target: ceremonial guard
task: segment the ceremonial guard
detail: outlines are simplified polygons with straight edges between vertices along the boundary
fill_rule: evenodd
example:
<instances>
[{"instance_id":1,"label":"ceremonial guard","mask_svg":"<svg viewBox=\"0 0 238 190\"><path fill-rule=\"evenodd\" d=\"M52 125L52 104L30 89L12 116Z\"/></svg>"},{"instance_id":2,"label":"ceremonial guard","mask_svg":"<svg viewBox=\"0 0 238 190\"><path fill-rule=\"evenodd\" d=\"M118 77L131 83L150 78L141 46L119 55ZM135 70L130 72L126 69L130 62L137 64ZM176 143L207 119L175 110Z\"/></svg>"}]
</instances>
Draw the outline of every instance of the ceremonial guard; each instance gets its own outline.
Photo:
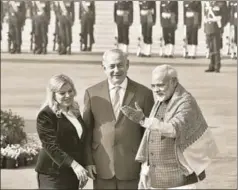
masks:
<instances>
[{"instance_id":1,"label":"ceremonial guard","mask_svg":"<svg viewBox=\"0 0 238 190\"><path fill-rule=\"evenodd\" d=\"M183 2L184 14L184 57L187 58L191 58L195 59L196 55L196 51L198 43L198 29L202 28L201 27L202 11L202 6L201 1L185 1Z\"/></svg>"},{"instance_id":2,"label":"ceremonial guard","mask_svg":"<svg viewBox=\"0 0 238 190\"><path fill-rule=\"evenodd\" d=\"M79 6L79 20L81 21L81 25L80 42L80 50L83 51L92 51L92 46L95 42L94 37L94 33L95 15L95 2L93 1L80 1Z\"/></svg>"},{"instance_id":3,"label":"ceremonial guard","mask_svg":"<svg viewBox=\"0 0 238 190\"><path fill-rule=\"evenodd\" d=\"M118 48L121 49L124 53L128 53L129 37L129 29L133 22L133 2L131 1L116 1L114 4L114 21L117 25L117 32Z\"/></svg>"},{"instance_id":4,"label":"ceremonial guard","mask_svg":"<svg viewBox=\"0 0 238 190\"><path fill-rule=\"evenodd\" d=\"M71 54L72 34L72 28L74 21L75 17L74 6L74 1L54 1L53 3L54 9L56 16L56 21L54 45L55 47L56 40L57 38L58 46L58 52L60 55L65 54Z\"/></svg>"},{"instance_id":5,"label":"ceremonial guard","mask_svg":"<svg viewBox=\"0 0 238 190\"><path fill-rule=\"evenodd\" d=\"M226 2L222 1L205 1L204 4L204 29L206 36L209 49L210 58L210 62L209 67L205 72L220 72L221 62L220 50L222 46L221 42L221 38L224 26L226 25L228 18L228 10L226 4Z\"/></svg>"},{"instance_id":6,"label":"ceremonial guard","mask_svg":"<svg viewBox=\"0 0 238 190\"><path fill-rule=\"evenodd\" d=\"M237 1L230 1L228 2L229 12L229 38L229 42L228 46L229 46L228 54L230 54L231 58L237 58L237 26L238 22L237 15L237 10L238 8Z\"/></svg>"},{"instance_id":7,"label":"ceremonial guard","mask_svg":"<svg viewBox=\"0 0 238 190\"><path fill-rule=\"evenodd\" d=\"M31 41L31 45L30 49L32 50L33 42L34 44L34 48L33 52L37 54L45 54L47 53L48 37L48 27L50 20L50 12L51 8L50 5L50 1L32 1L31 10L32 8L32 24Z\"/></svg>"},{"instance_id":8,"label":"ceremonial guard","mask_svg":"<svg viewBox=\"0 0 238 190\"><path fill-rule=\"evenodd\" d=\"M22 37L22 31L25 23L26 15L26 7L25 2L21 1L9 1L8 4L9 22L8 41L8 51L11 53L21 53Z\"/></svg>"},{"instance_id":9,"label":"ceremonial guard","mask_svg":"<svg viewBox=\"0 0 238 190\"><path fill-rule=\"evenodd\" d=\"M140 14L141 30L143 38L143 42L144 42L142 49L144 50L140 54L139 56L146 57L150 57L151 55L152 37L152 29L156 22L156 1L139 1ZM139 48L141 48L140 46Z\"/></svg>"},{"instance_id":10,"label":"ceremonial guard","mask_svg":"<svg viewBox=\"0 0 238 190\"><path fill-rule=\"evenodd\" d=\"M221 14L222 19L220 20L223 20L224 24L224 25L221 30L220 33L220 50L223 49L223 38L224 28L228 22L229 20L228 6L226 1L219 1L221 10L225 10L223 14L222 16ZM206 38L207 47L206 58L210 58L210 54L209 41L210 41L209 38ZM206 4L206 1L203 2ZM222 56L221 53L220 56Z\"/></svg>"},{"instance_id":11,"label":"ceremonial guard","mask_svg":"<svg viewBox=\"0 0 238 190\"><path fill-rule=\"evenodd\" d=\"M178 1L161 1L160 8L160 18L162 29L163 36L165 47L165 57L171 57L172 59L174 52L175 36L175 32L177 28L178 20Z\"/></svg>"}]
</instances>

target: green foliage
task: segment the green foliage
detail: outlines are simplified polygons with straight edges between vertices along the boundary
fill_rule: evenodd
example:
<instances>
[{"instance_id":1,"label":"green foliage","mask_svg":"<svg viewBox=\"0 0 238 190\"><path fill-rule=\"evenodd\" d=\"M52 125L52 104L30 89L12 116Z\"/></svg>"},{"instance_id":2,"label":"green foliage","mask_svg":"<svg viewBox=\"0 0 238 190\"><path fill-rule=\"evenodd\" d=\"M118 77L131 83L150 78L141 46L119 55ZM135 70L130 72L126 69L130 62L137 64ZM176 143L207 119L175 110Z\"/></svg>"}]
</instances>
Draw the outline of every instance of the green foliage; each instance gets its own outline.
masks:
<instances>
[{"instance_id":1,"label":"green foliage","mask_svg":"<svg viewBox=\"0 0 238 190\"><path fill-rule=\"evenodd\" d=\"M9 144L21 144L25 142L26 142L26 134L23 129L25 124L25 122L23 118L16 114L12 113L12 110L6 111L1 110L1 145L3 146Z\"/></svg>"}]
</instances>

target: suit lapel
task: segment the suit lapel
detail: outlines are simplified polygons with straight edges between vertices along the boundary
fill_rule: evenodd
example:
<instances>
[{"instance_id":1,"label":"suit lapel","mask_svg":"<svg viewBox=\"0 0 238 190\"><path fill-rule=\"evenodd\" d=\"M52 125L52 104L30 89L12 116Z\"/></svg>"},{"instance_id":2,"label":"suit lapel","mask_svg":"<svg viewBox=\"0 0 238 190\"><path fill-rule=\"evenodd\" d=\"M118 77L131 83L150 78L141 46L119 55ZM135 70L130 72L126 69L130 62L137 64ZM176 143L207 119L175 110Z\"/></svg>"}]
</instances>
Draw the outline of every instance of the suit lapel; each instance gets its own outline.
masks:
<instances>
[{"instance_id":1,"label":"suit lapel","mask_svg":"<svg viewBox=\"0 0 238 190\"><path fill-rule=\"evenodd\" d=\"M110 106L111 111L110 109L109 112L106 114L111 117L115 120L116 120L114 113L114 110L113 109L111 100L109 90L109 85L107 80L105 80L102 84L100 92L101 92L100 95L101 97L105 99L105 100L109 102Z\"/></svg>"},{"instance_id":2,"label":"suit lapel","mask_svg":"<svg viewBox=\"0 0 238 190\"><path fill-rule=\"evenodd\" d=\"M82 139L83 139L85 135L84 132L85 134L85 129L84 122L81 116L81 115L77 117L77 119L82 128L82 133L81 138L79 138L78 134L77 133L76 127L74 125L63 113L60 119L61 119L61 122L58 123L63 123L62 126L70 126L72 127L72 131L73 129L76 133L74 134L77 134L76 137L77 135L78 139Z\"/></svg>"}]
</instances>

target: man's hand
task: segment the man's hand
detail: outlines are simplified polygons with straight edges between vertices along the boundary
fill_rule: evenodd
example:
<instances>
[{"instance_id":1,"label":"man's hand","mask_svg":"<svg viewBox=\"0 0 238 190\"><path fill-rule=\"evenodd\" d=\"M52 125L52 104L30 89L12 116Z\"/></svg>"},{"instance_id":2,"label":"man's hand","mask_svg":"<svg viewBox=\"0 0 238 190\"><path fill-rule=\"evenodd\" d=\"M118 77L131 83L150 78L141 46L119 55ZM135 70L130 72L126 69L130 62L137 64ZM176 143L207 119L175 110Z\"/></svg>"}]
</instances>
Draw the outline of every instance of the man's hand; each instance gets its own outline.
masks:
<instances>
[{"instance_id":1,"label":"man's hand","mask_svg":"<svg viewBox=\"0 0 238 190\"><path fill-rule=\"evenodd\" d=\"M95 180L95 174L97 174L96 170L96 166L94 165L90 165L85 167L88 172L88 176L94 180Z\"/></svg>"},{"instance_id":2,"label":"man's hand","mask_svg":"<svg viewBox=\"0 0 238 190\"><path fill-rule=\"evenodd\" d=\"M137 102L135 102L135 108L137 109L135 109L131 107L126 105L122 107L121 108L122 113L129 119L134 122L138 124L141 123L139 122L145 118L145 116L142 110L139 106Z\"/></svg>"}]
</instances>

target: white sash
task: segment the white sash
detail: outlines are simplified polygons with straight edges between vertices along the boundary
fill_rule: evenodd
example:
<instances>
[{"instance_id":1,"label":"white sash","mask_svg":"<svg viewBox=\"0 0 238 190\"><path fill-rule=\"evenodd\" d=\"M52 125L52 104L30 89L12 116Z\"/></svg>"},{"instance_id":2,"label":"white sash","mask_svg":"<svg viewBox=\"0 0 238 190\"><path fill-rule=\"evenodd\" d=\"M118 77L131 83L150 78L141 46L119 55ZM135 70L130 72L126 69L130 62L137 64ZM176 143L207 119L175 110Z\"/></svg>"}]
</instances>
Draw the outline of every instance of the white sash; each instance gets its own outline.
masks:
<instances>
[{"instance_id":1,"label":"white sash","mask_svg":"<svg viewBox=\"0 0 238 190\"><path fill-rule=\"evenodd\" d=\"M64 15L67 15L67 10L63 1L60 1L58 2L62 11L63 16Z\"/></svg>"},{"instance_id":2,"label":"white sash","mask_svg":"<svg viewBox=\"0 0 238 190\"><path fill-rule=\"evenodd\" d=\"M20 6L20 2L10 2L12 1L9 2L12 7L14 12L17 12L18 10L18 6Z\"/></svg>"},{"instance_id":3,"label":"white sash","mask_svg":"<svg viewBox=\"0 0 238 190\"><path fill-rule=\"evenodd\" d=\"M15 2L16 7L17 6L20 6L20 2Z\"/></svg>"},{"instance_id":4,"label":"white sash","mask_svg":"<svg viewBox=\"0 0 238 190\"><path fill-rule=\"evenodd\" d=\"M88 2L82 1L82 5L83 9L87 12L89 11L90 2Z\"/></svg>"},{"instance_id":5,"label":"white sash","mask_svg":"<svg viewBox=\"0 0 238 190\"><path fill-rule=\"evenodd\" d=\"M37 14L39 15L43 14L44 10L43 11L43 7L45 7L45 3L41 3L40 1L34 1L38 9Z\"/></svg>"},{"instance_id":6,"label":"white sash","mask_svg":"<svg viewBox=\"0 0 238 190\"><path fill-rule=\"evenodd\" d=\"M79 139L81 139L82 133L82 127L78 120L75 116L70 110L69 112L65 113L67 112L63 112L63 113L70 122L72 123L76 130L78 135Z\"/></svg>"}]
</instances>

